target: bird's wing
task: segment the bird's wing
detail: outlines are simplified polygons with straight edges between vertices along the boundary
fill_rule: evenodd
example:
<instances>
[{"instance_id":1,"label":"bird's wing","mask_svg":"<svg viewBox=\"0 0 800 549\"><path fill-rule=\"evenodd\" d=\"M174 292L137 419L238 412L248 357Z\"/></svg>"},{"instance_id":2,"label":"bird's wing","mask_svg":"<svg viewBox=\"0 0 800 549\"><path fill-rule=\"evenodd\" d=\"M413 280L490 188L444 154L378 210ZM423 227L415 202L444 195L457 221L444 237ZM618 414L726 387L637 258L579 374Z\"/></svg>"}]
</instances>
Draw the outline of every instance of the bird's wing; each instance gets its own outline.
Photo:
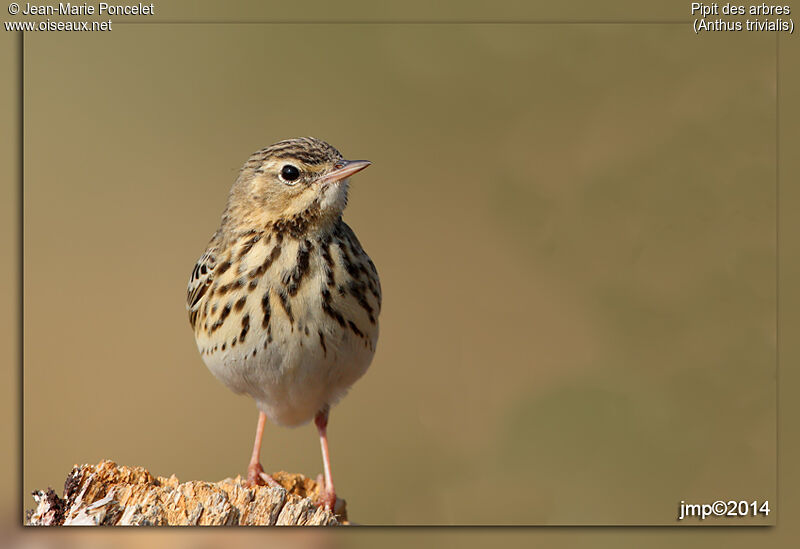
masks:
<instances>
[{"instance_id":1,"label":"bird's wing","mask_svg":"<svg viewBox=\"0 0 800 549\"><path fill-rule=\"evenodd\" d=\"M194 328L203 297L213 282L214 276L214 271L216 267L216 246L210 245L206 251L197 262L190 277L187 292L187 308L191 325Z\"/></svg>"}]
</instances>

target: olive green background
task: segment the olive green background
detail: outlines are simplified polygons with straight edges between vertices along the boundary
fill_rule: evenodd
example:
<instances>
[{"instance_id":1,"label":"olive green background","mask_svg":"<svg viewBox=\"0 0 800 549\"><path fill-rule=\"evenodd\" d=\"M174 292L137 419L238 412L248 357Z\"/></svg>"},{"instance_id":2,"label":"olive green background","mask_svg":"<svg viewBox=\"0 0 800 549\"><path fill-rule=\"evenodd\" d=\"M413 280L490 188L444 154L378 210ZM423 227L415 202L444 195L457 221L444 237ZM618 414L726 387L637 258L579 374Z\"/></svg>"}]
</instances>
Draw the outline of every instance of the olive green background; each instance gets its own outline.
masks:
<instances>
[{"instance_id":1,"label":"olive green background","mask_svg":"<svg viewBox=\"0 0 800 549\"><path fill-rule=\"evenodd\" d=\"M29 34L26 39L24 490L59 484L72 463L110 458L183 478L217 479L243 471L256 418L252 403L229 393L207 373L194 348L183 308L184 280L215 226L236 169L251 151L280 138L309 134L327 139L349 156L370 158L376 165L355 179L347 218L380 269L385 296L380 346L372 369L332 414L331 441L337 483L356 521L371 524L674 524L679 500L775 499L775 326L776 312L775 35L735 34L696 38L687 25L554 24L497 25L125 25L106 35ZM316 473L321 467L313 428L269 429L262 457L266 468Z\"/></svg>"}]
</instances>

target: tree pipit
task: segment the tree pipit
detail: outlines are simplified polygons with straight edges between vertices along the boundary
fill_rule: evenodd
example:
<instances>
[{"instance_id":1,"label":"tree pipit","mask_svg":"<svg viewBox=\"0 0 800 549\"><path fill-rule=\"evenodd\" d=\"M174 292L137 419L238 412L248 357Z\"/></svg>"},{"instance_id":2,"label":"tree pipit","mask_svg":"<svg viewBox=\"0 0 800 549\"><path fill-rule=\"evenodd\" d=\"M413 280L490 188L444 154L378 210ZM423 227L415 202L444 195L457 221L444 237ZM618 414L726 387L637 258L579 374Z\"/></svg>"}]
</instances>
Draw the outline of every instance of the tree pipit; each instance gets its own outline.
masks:
<instances>
[{"instance_id":1,"label":"tree pipit","mask_svg":"<svg viewBox=\"0 0 800 549\"><path fill-rule=\"evenodd\" d=\"M243 166L229 194L220 225L191 274L188 287L187 308L200 354L211 372L231 390L253 396L260 411L252 456L248 469L248 484L274 483L259 464L260 448L266 418L279 425L298 426L314 418L320 437L325 476L324 504L333 511L336 500L326 433L329 410L366 371L375 353L382 293L376 268L342 217L348 198L349 177L370 165L366 160L347 161L335 148L316 138L300 138L282 141L254 153Z\"/></svg>"}]
</instances>

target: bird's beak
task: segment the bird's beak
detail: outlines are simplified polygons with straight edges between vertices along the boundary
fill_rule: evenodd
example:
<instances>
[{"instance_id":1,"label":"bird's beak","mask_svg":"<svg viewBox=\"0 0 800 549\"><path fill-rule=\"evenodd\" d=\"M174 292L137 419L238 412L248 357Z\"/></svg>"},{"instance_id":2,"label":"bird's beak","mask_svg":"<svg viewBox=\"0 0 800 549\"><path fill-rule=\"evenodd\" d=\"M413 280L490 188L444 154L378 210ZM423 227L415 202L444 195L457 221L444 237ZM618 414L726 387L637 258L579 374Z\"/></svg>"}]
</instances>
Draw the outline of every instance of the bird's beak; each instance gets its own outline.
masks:
<instances>
[{"instance_id":1,"label":"bird's beak","mask_svg":"<svg viewBox=\"0 0 800 549\"><path fill-rule=\"evenodd\" d=\"M342 160L336 163L336 169L333 171L325 175L321 180L322 183L327 183L341 181L362 170L371 165L371 162L366 160L355 160L351 161L347 160Z\"/></svg>"}]
</instances>

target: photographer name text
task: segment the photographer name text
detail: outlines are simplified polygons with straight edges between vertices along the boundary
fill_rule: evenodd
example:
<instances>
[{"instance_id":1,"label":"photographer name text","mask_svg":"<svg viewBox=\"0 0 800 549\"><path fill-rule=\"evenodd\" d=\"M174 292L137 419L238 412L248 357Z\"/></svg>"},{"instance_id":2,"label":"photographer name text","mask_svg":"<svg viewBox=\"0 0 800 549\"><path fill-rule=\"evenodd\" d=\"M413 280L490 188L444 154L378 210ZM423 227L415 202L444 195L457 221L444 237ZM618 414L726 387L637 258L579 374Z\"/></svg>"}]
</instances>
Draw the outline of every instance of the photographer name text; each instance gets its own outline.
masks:
<instances>
[{"instance_id":1,"label":"photographer name text","mask_svg":"<svg viewBox=\"0 0 800 549\"><path fill-rule=\"evenodd\" d=\"M154 15L154 3L146 4L142 3L132 4L111 4L104 2L100 2L96 5L87 3L73 3L67 2L56 5L46 5L26 3L21 7L19 14L24 15L60 15L65 16L106 15L116 16L125 15Z\"/></svg>"}]
</instances>

